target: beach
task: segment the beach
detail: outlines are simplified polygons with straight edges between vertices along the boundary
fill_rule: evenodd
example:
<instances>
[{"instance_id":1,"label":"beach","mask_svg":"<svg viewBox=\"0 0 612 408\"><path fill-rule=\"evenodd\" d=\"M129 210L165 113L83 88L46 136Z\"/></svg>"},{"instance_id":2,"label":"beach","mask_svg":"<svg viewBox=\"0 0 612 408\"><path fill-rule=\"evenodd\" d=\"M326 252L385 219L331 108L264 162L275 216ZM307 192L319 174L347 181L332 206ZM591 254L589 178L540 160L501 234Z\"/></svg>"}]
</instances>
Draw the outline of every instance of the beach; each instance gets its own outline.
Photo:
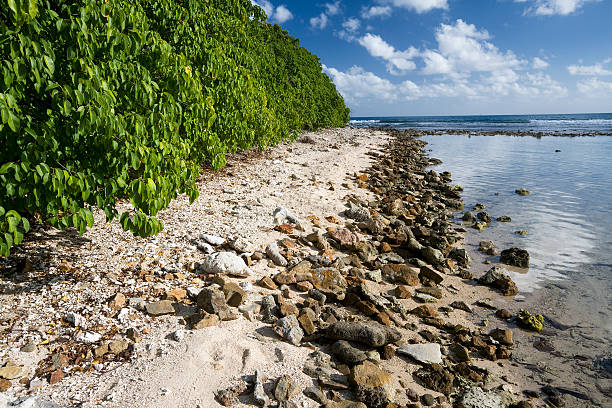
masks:
<instances>
[{"instance_id":1,"label":"beach","mask_svg":"<svg viewBox=\"0 0 612 408\"><path fill-rule=\"evenodd\" d=\"M464 249L465 225L454 220L464 206L450 174L432 172L429 167L439 162L426 156L424 143L403 133L388 130L349 127L301 134L296 142L276 146L264 152L243 152L232 155L221 172L204 171L198 184L200 197L190 206L186 197L180 197L158 216L166 228L156 237L141 239L123 231L118 223L104 224L104 214L96 214L96 226L82 235L39 228L2 265L0 365L15 367L9 388L4 393L11 402L37 393L39 401L53 401L61 406L164 407L264 406L275 401L285 407L366 407L475 406L489 400L494 406L540 406L557 401L573 406L587 406L583 396L535 380L530 367L513 361L513 355L529 353L526 340L517 352L514 339L526 336L514 321L522 305L511 301L518 291L503 273L484 284L475 281L496 265L472 269Z\"/></svg>"}]
</instances>

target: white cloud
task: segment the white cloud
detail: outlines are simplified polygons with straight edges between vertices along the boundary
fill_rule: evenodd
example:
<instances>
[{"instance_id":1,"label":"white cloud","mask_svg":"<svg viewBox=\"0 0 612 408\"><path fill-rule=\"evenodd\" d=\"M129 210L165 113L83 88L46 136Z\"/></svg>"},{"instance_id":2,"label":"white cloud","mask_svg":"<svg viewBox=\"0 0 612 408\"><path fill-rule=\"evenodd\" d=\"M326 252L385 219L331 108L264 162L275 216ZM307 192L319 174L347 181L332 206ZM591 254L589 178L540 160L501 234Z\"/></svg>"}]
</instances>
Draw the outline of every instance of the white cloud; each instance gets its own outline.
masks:
<instances>
[{"instance_id":1,"label":"white cloud","mask_svg":"<svg viewBox=\"0 0 612 408\"><path fill-rule=\"evenodd\" d=\"M361 24L360 20L354 17L351 17L342 24L343 28L349 32L355 32L359 29Z\"/></svg>"},{"instance_id":2,"label":"white cloud","mask_svg":"<svg viewBox=\"0 0 612 408\"><path fill-rule=\"evenodd\" d=\"M325 5L326 13L328 16L332 16L336 15L340 13L340 0L338 0L332 3L326 3Z\"/></svg>"},{"instance_id":3,"label":"white cloud","mask_svg":"<svg viewBox=\"0 0 612 408\"><path fill-rule=\"evenodd\" d=\"M388 80L380 77L357 66L354 66L345 72L323 65L323 71L331 77L339 92L340 92L349 104L358 105L368 99L392 101L397 98L396 87Z\"/></svg>"},{"instance_id":4,"label":"white cloud","mask_svg":"<svg viewBox=\"0 0 612 408\"><path fill-rule=\"evenodd\" d=\"M544 69L549 67L549 63L546 61L538 57L534 57L532 61L532 67L535 69Z\"/></svg>"},{"instance_id":5,"label":"white cloud","mask_svg":"<svg viewBox=\"0 0 612 408\"><path fill-rule=\"evenodd\" d=\"M392 4L397 7L401 7L411 9L415 11L420 14L426 12L430 11L434 9L448 9L448 5L447 0L387 0L387 2Z\"/></svg>"},{"instance_id":6,"label":"white cloud","mask_svg":"<svg viewBox=\"0 0 612 408\"><path fill-rule=\"evenodd\" d=\"M464 75L473 72L490 72L505 69L517 68L525 63L519 59L510 51L503 53L489 41L490 36L486 30L479 31L473 24L468 24L459 18L453 25L443 24L437 29L435 36L438 43L438 50L425 52L425 64L424 73L429 74Z\"/></svg>"},{"instance_id":7,"label":"white cloud","mask_svg":"<svg viewBox=\"0 0 612 408\"><path fill-rule=\"evenodd\" d=\"M327 25L329 20L327 15L325 13L321 13L319 16L311 18L310 21L310 25L314 28L320 29L324 29Z\"/></svg>"},{"instance_id":8,"label":"white cloud","mask_svg":"<svg viewBox=\"0 0 612 408\"><path fill-rule=\"evenodd\" d=\"M293 18L293 14L291 12L286 6L282 5L277 7L275 14L275 19L281 24Z\"/></svg>"},{"instance_id":9,"label":"white cloud","mask_svg":"<svg viewBox=\"0 0 612 408\"><path fill-rule=\"evenodd\" d=\"M579 92L588 96L595 97L599 96L602 97L609 97L612 92L612 82L602 81L596 78L588 78L577 83L577 88Z\"/></svg>"},{"instance_id":10,"label":"white cloud","mask_svg":"<svg viewBox=\"0 0 612 408\"><path fill-rule=\"evenodd\" d=\"M533 3L525 10L525 14L540 15L562 15L564 16L572 14L576 12L586 4L592 2L598 2L602 0L516 0L514 1L522 3L526 2Z\"/></svg>"},{"instance_id":11,"label":"white cloud","mask_svg":"<svg viewBox=\"0 0 612 408\"><path fill-rule=\"evenodd\" d=\"M416 64L411 60L419 54L415 47L411 47L405 51L398 51L392 46L383 40L380 36L368 33L357 41L373 56L387 61L387 67L390 73L394 74L398 74L406 71L416 69Z\"/></svg>"},{"instance_id":12,"label":"white cloud","mask_svg":"<svg viewBox=\"0 0 612 408\"><path fill-rule=\"evenodd\" d=\"M260 7L263 9L268 17L268 20L277 22L281 24L293 18L293 14L291 12L286 6L282 5L275 7L270 1L266 0L251 0L251 3Z\"/></svg>"},{"instance_id":13,"label":"white cloud","mask_svg":"<svg viewBox=\"0 0 612 408\"><path fill-rule=\"evenodd\" d=\"M361 14L362 18L367 19L378 17L387 17L391 15L392 10L390 6L375 6L371 7L363 7Z\"/></svg>"},{"instance_id":14,"label":"white cloud","mask_svg":"<svg viewBox=\"0 0 612 408\"><path fill-rule=\"evenodd\" d=\"M612 61L610 58L600 62L598 62L593 65L588 66L584 65L571 65L567 67L568 70L571 75L590 76L597 76L612 75L612 70L604 68L604 66Z\"/></svg>"}]
</instances>

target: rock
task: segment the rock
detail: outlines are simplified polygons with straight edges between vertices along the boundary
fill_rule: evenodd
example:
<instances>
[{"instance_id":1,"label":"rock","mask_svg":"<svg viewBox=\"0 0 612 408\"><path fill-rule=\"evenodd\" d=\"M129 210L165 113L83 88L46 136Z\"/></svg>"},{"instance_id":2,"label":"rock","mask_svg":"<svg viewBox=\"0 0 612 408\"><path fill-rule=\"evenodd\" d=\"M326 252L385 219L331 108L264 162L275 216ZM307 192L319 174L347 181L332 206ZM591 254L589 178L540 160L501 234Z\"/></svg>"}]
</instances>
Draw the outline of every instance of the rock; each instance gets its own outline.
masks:
<instances>
[{"instance_id":1,"label":"rock","mask_svg":"<svg viewBox=\"0 0 612 408\"><path fill-rule=\"evenodd\" d=\"M490 216L487 212L483 211L481 213L480 211L477 215L478 220L479 220L488 224L489 223L492 221Z\"/></svg>"},{"instance_id":2,"label":"rock","mask_svg":"<svg viewBox=\"0 0 612 408\"><path fill-rule=\"evenodd\" d=\"M292 224L280 224L275 227L275 230L290 235L294 233L295 229Z\"/></svg>"},{"instance_id":3,"label":"rock","mask_svg":"<svg viewBox=\"0 0 612 408\"><path fill-rule=\"evenodd\" d=\"M272 261L275 265L280 266L287 266L287 261L285 257L281 255L278 246L274 241L267 246L265 250L266 254Z\"/></svg>"},{"instance_id":4,"label":"rock","mask_svg":"<svg viewBox=\"0 0 612 408\"><path fill-rule=\"evenodd\" d=\"M527 310L520 309L520 310L517 316L517 322L518 326L524 329L537 332L542 332L544 319L542 315L531 315Z\"/></svg>"},{"instance_id":5,"label":"rock","mask_svg":"<svg viewBox=\"0 0 612 408\"><path fill-rule=\"evenodd\" d=\"M281 337L287 340L295 345L299 345L304 335L297 318L295 315L292 314L277 320L274 325L274 331Z\"/></svg>"},{"instance_id":6,"label":"rock","mask_svg":"<svg viewBox=\"0 0 612 408\"><path fill-rule=\"evenodd\" d=\"M240 382L238 385L216 392L215 395L216 400L222 405L226 407L230 407L239 403L238 396L243 393L247 390L247 386L244 382Z\"/></svg>"},{"instance_id":7,"label":"rock","mask_svg":"<svg viewBox=\"0 0 612 408\"><path fill-rule=\"evenodd\" d=\"M516 285L506 273L505 269L496 266L488 270L485 275L484 275L477 280L481 284L493 287L501 291L504 295L509 296L513 296L518 294L518 289Z\"/></svg>"},{"instance_id":8,"label":"rock","mask_svg":"<svg viewBox=\"0 0 612 408\"><path fill-rule=\"evenodd\" d=\"M381 347L387 344L396 342L401 339L401 334L398 330L373 322L341 322L332 323L327 329L326 334L328 338L335 340L342 340L353 341L363 343L373 347Z\"/></svg>"},{"instance_id":9,"label":"rock","mask_svg":"<svg viewBox=\"0 0 612 408\"><path fill-rule=\"evenodd\" d=\"M190 324L191 329L196 330L214 326L218 324L220 320L218 315L204 312L202 313L197 313L193 315L188 319Z\"/></svg>"},{"instance_id":10,"label":"rock","mask_svg":"<svg viewBox=\"0 0 612 408\"><path fill-rule=\"evenodd\" d=\"M442 299L443 295L442 290L438 287L422 287L416 289L416 292L424 294L426 294L437 299Z\"/></svg>"},{"instance_id":11,"label":"rock","mask_svg":"<svg viewBox=\"0 0 612 408\"><path fill-rule=\"evenodd\" d=\"M176 288L166 292L165 296L165 300L170 300L174 302L182 302L187 296L187 291L184 289L180 288Z\"/></svg>"},{"instance_id":12,"label":"rock","mask_svg":"<svg viewBox=\"0 0 612 408\"><path fill-rule=\"evenodd\" d=\"M425 394L421 397L421 401L424 406L432 406L435 402L435 398L430 394Z\"/></svg>"},{"instance_id":13,"label":"rock","mask_svg":"<svg viewBox=\"0 0 612 408\"><path fill-rule=\"evenodd\" d=\"M437 249L433 248L434 247L426 246L421 252L422 256L424 257L426 261L433 265L440 265L444 263L445 259L445 258L442 252Z\"/></svg>"},{"instance_id":14,"label":"rock","mask_svg":"<svg viewBox=\"0 0 612 408\"><path fill-rule=\"evenodd\" d=\"M505 264L522 268L529 268L529 254L526 250L514 247L509 249L503 250L500 255L500 262Z\"/></svg>"},{"instance_id":15,"label":"rock","mask_svg":"<svg viewBox=\"0 0 612 408\"><path fill-rule=\"evenodd\" d=\"M349 342L342 340L335 342L332 346L332 352L336 358L342 362L352 366L366 360L368 354L352 346Z\"/></svg>"},{"instance_id":16,"label":"rock","mask_svg":"<svg viewBox=\"0 0 612 408\"><path fill-rule=\"evenodd\" d=\"M479 231L481 231L485 229L487 225L487 223L483 222L478 222L472 225L473 228Z\"/></svg>"},{"instance_id":17,"label":"rock","mask_svg":"<svg viewBox=\"0 0 612 408\"><path fill-rule=\"evenodd\" d=\"M360 401L364 403L370 408L385 408L393 396L394 390L392 384L392 376L369 361L366 361L359 365L352 368L349 380L354 389L356 398Z\"/></svg>"},{"instance_id":18,"label":"rock","mask_svg":"<svg viewBox=\"0 0 612 408\"><path fill-rule=\"evenodd\" d=\"M438 316L438 312L429 305L423 305L415 308L410 311L413 314L419 317L424 318L429 318L436 317Z\"/></svg>"},{"instance_id":19,"label":"rock","mask_svg":"<svg viewBox=\"0 0 612 408\"><path fill-rule=\"evenodd\" d=\"M508 319L512 318L512 315L508 310L504 309L498 309L496 312L496 316L501 319L508 320Z\"/></svg>"},{"instance_id":20,"label":"rock","mask_svg":"<svg viewBox=\"0 0 612 408\"><path fill-rule=\"evenodd\" d=\"M423 384L423 385L432 390L448 395L453 391L453 384L455 377L452 373L440 365L434 363L429 367L421 369L415 373L416 378L420 380Z\"/></svg>"},{"instance_id":21,"label":"rock","mask_svg":"<svg viewBox=\"0 0 612 408\"><path fill-rule=\"evenodd\" d=\"M254 397L258 404L262 407L266 407L270 404L270 400L266 393L264 389L263 379L259 370L257 370L255 376L254 393Z\"/></svg>"},{"instance_id":22,"label":"rock","mask_svg":"<svg viewBox=\"0 0 612 408\"><path fill-rule=\"evenodd\" d=\"M326 404L324 408L368 408L366 405L360 402L349 401L347 400L343 400L341 401L333 401Z\"/></svg>"},{"instance_id":23,"label":"rock","mask_svg":"<svg viewBox=\"0 0 612 408\"><path fill-rule=\"evenodd\" d=\"M449 356L452 361L457 363L466 362L470 361L470 357L468 349L460 344L456 343L449 346Z\"/></svg>"},{"instance_id":24,"label":"rock","mask_svg":"<svg viewBox=\"0 0 612 408\"><path fill-rule=\"evenodd\" d=\"M375 246L369 241L361 241L354 244L353 247L354 251L363 262L371 262L375 260L378 255L378 252Z\"/></svg>"},{"instance_id":25,"label":"rock","mask_svg":"<svg viewBox=\"0 0 612 408\"><path fill-rule=\"evenodd\" d=\"M401 256L393 252L388 252L378 256L377 260L383 264L387 264L391 263L400 264L404 263L404 258Z\"/></svg>"},{"instance_id":26,"label":"rock","mask_svg":"<svg viewBox=\"0 0 612 408\"><path fill-rule=\"evenodd\" d=\"M521 188L516 190L515 189L515 193L521 196L526 196L532 193L532 192L524 188Z\"/></svg>"},{"instance_id":27,"label":"rock","mask_svg":"<svg viewBox=\"0 0 612 408\"><path fill-rule=\"evenodd\" d=\"M12 385L11 381L7 380L3 378L0 378L0 393L5 393ZM8 407L7 402L8 401L4 402L3 398L5 398L4 396L0 394L0 408L4 408Z\"/></svg>"},{"instance_id":28,"label":"rock","mask_svg":"<svg viewBox=\"0 0 612 408\"><path fill-rule=\"evenodd\" d=\"M443 281L444 277L437 271L429 266L423 266L420 268L419 277L422 282L425 279L432 281L436 284L440 284Z\"/></svg>"},{"instance_id":29,"label":"rock","mask_svg":"<svg viewBox=\"0 0 612 408\"><path fill-rule=\"evenodd\" d=\"M473 387L466 391L463 395L460 400L461 407L466 408L506 408L508 405L506 401L500 396L494 392L491 391L487 392L479 387Z\"/></svg>"},{"instance_id":30,"label":"rock","mask_svg":"<svg viewBox=\"0 0 612 408\"><path fill-rule=\"evenodd\" d=\"M512 331L508 329L495 329L489 334L492 338L500 343L505 345L512 346L513 344L513 338Z\"/></svg>"},{"instance_id":31,"label":"rock","mask_svg":"<svg viewBox=\"0 0 612 408\"><path fill-rule=\"evenodd\" d=\"M401 285L395 288L394 292L394 296L400 299L406 299L411 298L412 294L408 288L408 287Z\"/></svg>"},{"instance_id":32,"label":"rock","mask_svg":"<svg viewBox=\"0 0 612 408\"><path fill-rule=\"evenodd\" d=\"M419 302L424 303L437 303L438 299L437 298L427 294L421 293L416 293L413 297L413 299Z\"/></svg>"},{"instance_id":33,"label":"rock","mask_svg":"<svg viewBox=\"0 0 612 408\"><path fill-rule=\"evenodd\" d=\"M112 297L109 303L109 307L114 310L118 311L122 309L126 304L127 300L125 296L121 293L117 293L116 295Z\"/></svg>"},{"instance_id":34,"label":"rock","mask_svg":"<svg viewBox=\"0 0 612 408\"><path fill-rule=\"evenodd\" d=\"M169 335L170 338L175 341L180 342L185 339L185 330L180 329L173 332Z\"/></svg>"},{"instance_id":35,"label":"rock","mask_svg":"<svg viewBox=\"0 0 612 408\"><path fill-rule=\"evenodd\" d=\"M507 216L501 216L496 219L499 222L512 222L511 217Z\"/></svg>"},{"instance_id":36,"label":"rock","mask_svg":"<svg viewBox=\"0 0 612 408\"><path fill-rule=\"evenodd\" d=\"M22 368L17 366L11 365L0 368L0 378L3 378L7 380L11 380L19 378L23 377L22 376Z\"/></svg>"},{"instance_id":37,"label":"rock","mask_svg":"<svg viewBox=\"0 0 612 408\"><path fill-rule=\"evenodd\" d=\"M251 242L243 238L238 238L229 242L229 246L233 249L239 253L251 253L255 252L256 248L254 244Z\"/></svg>"},{"instance_id":38,"label":"rock","mask_svg":"<svg viewBox=\"0 0 612 408\"><path fill-rule=\"evenodd\" d=\"M299 218L293 214L287 209L282 207L279 207L274 210L272 214L275 224L279 225L287 222L295 224L300 224Z\"/></svg>"},{"instance_id":39,"label":"rock","mask_svg":"<svg viewBox=\"0 0 612 408\"><path fill-rule=\"evenodd\" d=\"M420 284L419 275L419 269L410 266L406 264L388 264L383 266L382 271L383 276L389 281L393 283L398 283L407 285L412 286L416 286Z\"/></svg>"},{"instance_id":40,"label":"rock","mask_svg":"<svg viewBox=\"0 0 612 408\"><path fill-rule=\"evenodd\" d=\"M212 235L206 234L200 234L199 237L200 239L205 241L209 244L214 246L218 246L223 245L226 241L224 238Z\"/></svg>"},{"instance_id":41,"label":"rock","mask_svg":"<svg viewBox=\"0 0 612 408\"><path fill-rule=\"evenodd\" d=\"M468 211L463 214L462 219L463 221L468 223L472 223L476 221L476 217L475 216L472 212Z\"/></svg>"},{"instance_id":42,"label":"rock","mask_svg":"<svg viewBox=\"0 0 612 408\"><path fill-rule=\"evenodd\" d=\"M193 242L199 250L203 252L205 254L211 254L215 252L215 250L213 246L202 240L194 240Z\"/></svg>"},{"instance_id":43,"label":"rock","mask_svg":"<svg viewBox=\"0 0 612 408\"><path fill-rule=\"evenodd\" d=\"M366 278L379 284L382 280L382 273L380 269L377 269L372 271L368 269L365 273Z\"/></svg>"},{"instance_id":44,"label":"rock","mask_svg":"<svg viewBox=\"0 0 612 408\"><path fill-rule=\"evenodd\" d=\"M328 237L332 239L337 242L341 248L351 248L355 243L360 241L360 237L355 233L349 230L344 228L340 228L340 229L328 231L327 233Z\"/></svg>"},{"instance_id":45,"label":"rock","mask_svg":"<svg viewBox=\"0 0 612 408\"><path fill-rule=\"evenodd\" d=\"M201 265L202 270L206 273L215 274L225 274L240 277L248 277L251 272L247 265L241 257L231 252L216 252L206 257Z\"/></svg>"},{"instance_id":46,"label":"rock","mask_svg":"<svg viewBox=\"0 0 612 408\"><path fill-rule=\"evenodd\" d=\"M268 276L264 276L266 277L261 278L257 283L259 286L269 290L274 290L278 289L278 288L277 284L273 281L273 279Z\"/></svg>"},{"instance_id":47,"label":"rock","mask_svg":"<svg viewBox=\"0 0 612 408\"><path fill-rule=\"evenodd\" d=\"M429 364L435 363L442 364L442 356L440 346L440 344L436 343L427 343L425 344L407 344L397 349L397 353L407 355L419 362Z\"/></svg>"},{"instance_id":48,"label":"rock","mask_svg":"<svg viewBox=\"0 0 612 408\"><path fill-rule=\"evenodd\" d=\"M86 332L78 336L76 340L79 342L88 343L94 343L98 342L101 338L102 336L98 333L88 332ZM174 308L173 311L174 313Z\"/></svg>"},{"instance_id":49,"label":"rock","mask_svg":"<svg viewBox=\"0 0 612 408\"><path fill-rule=\"evenodd\" d=\"M301 392L299 387L288 375L284 375L279 378L275 387L274 394L276 400L281 401L286 401L290 400L296 396Z\"/></svg>"},{"instance_id":50,"label":"rock","mask_svg":"<svg viewBox=\"0 0 612 408\"><path fill-rule=\"evenodd\" d=\"M321 289L346 288L348 285L346 280L339 270L334 268L318 268L320 269L311 270L311 276L312 278L311 282L316 288Z\"/></svg>"},{"instance_id":51,"label":"rock","mask_svg":"<svg viewBox=\"0 0 612 408\"><path fill-rule=\"evenodd\" d=\"M225 296L226 303L232 307L237 307L244 303L245 299L247 298L247 294L245 290L235 283L233 282L229 282L224 285L222 289Z\"/></svg>"},{"instance_id":52,"label":"rock","mask_svg":"<svg viewBox=\"0 0 612 408\"><path fill-rule=\"evenodd\" d=\"M218 289L216 285L213 286L202 289L198 295L197 300L197 305L198 309L203 310L209 313L217 314L230 311L226 302L224 293Z\"/></svg>"},{"instance_id":53,"label":"rock","mask_svg":"<svg viewBox=\"0 0 612 408\"><path fill-rule=\"evenodd\" d=\"M82 327L86 326L86 319L82 316L76 313L70 312L65 315L64 320L70 324L74 327Z\"/></svg>"},{"instance_id":54,"label":"rock","mask_svg":"<svg viewBox=\"0 0 612 408\"><path fill-rule=\"evenodd\" d=\"M126 341L116 340L115 341L111 341L108 345L109 349L109 352L115 354L119 354L128 349L130 343Z\"/></svg>"},{"instance_id":55,"label":"rock","mask_svg":"<svg viewBox=\"0 0 612 408\"><path fill-rule=\"evenodd\" d=\"M316 331L316 327L314 324L312 317L307 314L303 314L298 317L298 320L302 328L306 334L307 335L311 335Z\"/></svg>"},{"instance_id":56,"label":"rock","mask_svg":"<svg viewBox=\"0 0 612 408\"><path fill-rule=\"evenodd\" d=\"M472 313L473 311L472 309L466 302L462 301L454 301L449 305L455 309L457 309L465 311L469 313Z\"/></svg>"},{"instance_id":57,"label":"rock","mask_svg":"<svg viewBox=\"0 0 612 408\"><path fill-rule=\"evenodd\" d=\"M304 395L318 403L323 405L327 404L328 400L324 393L320 388L316 387L312 386L314 387L308 387L303 391Z\"/></svg>"}]
</instances>

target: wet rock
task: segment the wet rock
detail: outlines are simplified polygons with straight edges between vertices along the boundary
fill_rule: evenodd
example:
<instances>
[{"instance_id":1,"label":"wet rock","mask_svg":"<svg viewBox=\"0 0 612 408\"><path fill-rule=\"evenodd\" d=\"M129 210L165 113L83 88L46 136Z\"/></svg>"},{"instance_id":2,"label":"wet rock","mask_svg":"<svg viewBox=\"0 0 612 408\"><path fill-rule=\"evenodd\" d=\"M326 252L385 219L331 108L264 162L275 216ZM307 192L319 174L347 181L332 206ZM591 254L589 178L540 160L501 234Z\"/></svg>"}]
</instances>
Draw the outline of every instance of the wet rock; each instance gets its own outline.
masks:
<instances>
[{"instance_id":1,"label":"wet rock","mask_svg":"<svg viewBox=\"0 0 612 408\"><path fill-rule=\"evenodd\" d=\"M157 302L148 303L145 307L147 313L152 316L159 316L163 315L174 314L175 310L171 301L167 300L155 301Z\"/></svg>"},{"instance_id":2,"label":"wet rock","mask_svg":"<svg viewBox=\"0 0 612 408\"><path fill-rule=\"evenodd\" d=\"M287 260L284 256L280 254L280 251L277 244L274 241L267 246L265 250L266 254L272 261L275 265L280 266L287 266Z\"/></svg>"},{"instance_id":3,"label":"wet rock","mask_svg":"<svg viewBox=\"0 0 612 408\"><path fill-rule=\"evenodd\" d=\"M515 190L515 193L521 196L526 196L530 194L532 192L524 188L520 188Z\"/></svg>"},{"instance_id":4,"label":"wet rock","mask_svg":"<svg viewBox=\"0 0 612 408\"><path fill-rule=\"evenodd\" d=\"M469 264L471 260L468 255L467 251L463 248L453 248L450 252L449 254L450 258L454 259L455 260L461 265L465 267Z\"/></svg>"},{"instance_id":5,"label":"wet rock","mask_svg":"<svg viewBox=\"0 0 612 408\"><path fill-rule=\"evenodd\" d=\"M512 222L511 217L507 216L501 216L496 219L499 222Z\"/></svg>"},{"instance_id":6,"label":"wet rock","mask_svg":"<svg viewBox=\"0 0 612 408\"><path fill-rule=\"evenodd\" d=\"M415 377L423 383L423 385L432 390L448 395L453 391L453 384L455 377L452 373L440 365L438 364L431 364L431 366L421 369L415 373Z\"/></svg>"},{"instance_id":7,"label":"wet rock","mask_svg":"<svg viewBox=\"0 0 612 408\"><path fill-rule=\"evenodd\" d=\"M389 281L393 283L398 283L411 286L416 286L420 284L419 275L419 269L406 264L388 264L383 266L382 271L383 277Z\"/></svg>"},{"instance_id":8,"label":"wet rock","mask_svg":"<svg viewBox=\"0 0 612 408\"><path fill-rule=\"evenodd\" d=\"M478 250L491 256L494 256L498 254L498 251L495 249L494 244L492 241L480 241Z\"/></svg>"},{"instance_id":9,"label":"wet rock","mask_svg":"<svg viewBox=\"0 0 612 408\"><path fill-rule=\"evenodd\" d=\"M487 212L483 211L482 211L477 214L478 221L479 220L488 224L492 221L490 216Z\"/></svg>"},{"instance_id":10,"label":"wet rock","mask_svg":"<svg viewBox=\"0 0 612 408\"><path fill-rule=\"evenodd\" d=\"M200 266L205 273L216 274L225 274L238 277L248 277L251 272L247 265L241 257L231 252L216 252L206 257Z\"/></svg>"},{"instance_id":11,"label":"wet rock","mask_svg":"<svg viewBox=\"0 0 612 408\"><path fill-rule=\"evenodd\" d=\"M410 357L419 362L429 364L435 363L440 364L442 363L442 356L440 346L440 344L436 343L428 343L426 344L407 344L397 349L397 353L410 356Z\"/></svg>"},{"instance_id":12,"label":"wet rock","mask_svg":"<svg viewBox=\"0 0 612 408\"><path fill-rule=\"evenodd\" d=\"M373 322L335 322L329 326L326 332L327 337L334 340L342 340L353 341L366 344L375 347L381 347L387 344L396 342L401 338L401 334L398 330Z\"/></svg>"},{"instance_id":13,"label":"wet rock","mask_svg":"<svg viewBox=\"0 0 612 408\"><path fill-rule=\"evenodd\" d=\"M421 252L422 255L425 259L426 260L433 265L440 265L444 263L445 259L443 253L439 250L429 246L424 248Z\"/></svg>"},{"instance_id":14,"label":"wet rock","mask_svg":"<svg viewBox=\"0 0 612 408\"><path fill-rule=\"evenodd\" d=\"M360 363L364 361L368 358L365 352L354 347L348 342L343 340L335 342L332 346L332 352L337 359L344 363L350 365L354 365Z\"/></svg>"},{"instance_id":15,"label":"wet rock","mask_svg":"<svg viewBox=\"0 0 612 408\"><path fill-rule=\"evenodd\" d=\"M296 316L292 314L277 320L274 325L274 330L279 336L295 345L299 345L301 343L304 333L300 325Z\"/></svg>"},{"instance_id":16,"label":"wet rock","mask_svg":"<svg viewBox=\"0 0 612 408\"><path fill-rule=\"evenodd\" d=\"M495 340L502 344L506 345L511 346L515 343L513 343L513 338L512 331L508 329L494 329L490 334L491 337Z\"/></svg>"},{"instance_id":17,"label":"wet rock","mask_svg":"<svg viewBox=\"0 0 612 408\"><path fill-rule=\"evenodd\" d=\"M360 401L364 403L370 408L385 408L392 398L394 391L392 385L392 378L390 374L382 370L374 364L366 360L365 362L352 368L349 380L354 389L356 398Z\"/></svg>"},{"instance_id":18,"label":"wet rock","mask_svg":"<svg viewBox=\"0 0 612 408\"><path fill-rule=\"evenodd\" d=\"M475 216L472 212L468 211L463 214L462 219L463 221L468 223L472 223L476 221L476 217Z\"/></svg>"},{"instance_id":19,"label":"wet rock","mask_svg":"<svg viewBox=\"0 0 612 408\"><path fill-rule=\"evenodd\" d=\"M484 230L486 228L487 224L488 223L482 222L476 222L472 227L477 230L480 231Z\"/></svg>"},{"instance_id":20,"label":"wet rock","mask_svg":"<svg viewBox=\"0 0 612 408\"><path fill-rule=\"evenodd\" d=\"M509 249L503 250L500 255L500 262L505 264L522 268L529 268L529 254L526 250L514 247Z\"/></svg>"},{"instance_id":21,"label":"wet rock","mask_svg":"<svg viewBox=\"0 0 612 408\"><path fill-rule=\"evenodd\" d=\"M503 295L509 296L513 296L518 294L518 289L516 285L506 273L505 269L496 266L488 270L485 275L478 279L478 282L481 284L493 287L501 291Z\"/></svg>"},{"instance_id":22,"label":"wet rock","mask_svg":"<svg viewBox=\"0 0 612 408\"><path fill-rule=\"evenodd\" d=\"M537 332L542 332L544 319L542 315L531 315L528 311L521 309L517 316L517 322L518 326L524 329Z\"/></svg>"},{"instance_id":23,"label":"wet rock","mask_svg":"<svg viewBox=\"0 0 612 408\"><path fill-rule=\"evenodd\" d=\"M469 313L472 313L473 311L472 309L466 302L462 301L454 301L449 305L455 309L457 309L465 311Z\"/></svg>"},{"instance_id":24,"label":"wet rock","mask_svg":"<svg viewBox=\"0 0 612 408\"><path fill-rule=\"evenodd\" d=\"M441 274L437 271L429 266L423 266L420 268L419 277L422 282L426 279L431 281L435 283L436 284L440 284L443 280L444 278L442 274Z\"/></svg>"}]
</instances>

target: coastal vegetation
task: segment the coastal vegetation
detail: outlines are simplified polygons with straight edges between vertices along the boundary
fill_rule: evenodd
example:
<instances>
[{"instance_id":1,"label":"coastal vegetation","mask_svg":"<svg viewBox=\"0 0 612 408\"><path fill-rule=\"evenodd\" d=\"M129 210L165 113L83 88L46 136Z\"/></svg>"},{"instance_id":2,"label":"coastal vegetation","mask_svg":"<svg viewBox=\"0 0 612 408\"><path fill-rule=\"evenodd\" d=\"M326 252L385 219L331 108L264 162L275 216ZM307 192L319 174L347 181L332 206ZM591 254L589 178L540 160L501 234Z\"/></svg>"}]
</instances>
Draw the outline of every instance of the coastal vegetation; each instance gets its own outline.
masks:
<instances>
[{"instance_id":1,"label":"coastal vegetation","mask_svg":"<svg viewBox=\"0 0 612 408\"><path fill-rule=\"evenodd\" d=\"M158 233L164 227L155 215L180 194L187 194L192 202L199 195L195 183L202 166L223 167L226 154L240 149L263 148L295 137L299 130L346 125L349 112L331 80L322 71L320 61L279 26L267 23L264 11L247 0L103 0L1 0L0 15L0 171L0 255L8 256L11 246L21 242L32 220L61 228L74 227L82 233L94 224L93 210L102 209L108 221L119 218L123 228L143 237ZM134 210L119 214L115 203L123 199L131 201Z\"/></svg>"}]
</instances>

